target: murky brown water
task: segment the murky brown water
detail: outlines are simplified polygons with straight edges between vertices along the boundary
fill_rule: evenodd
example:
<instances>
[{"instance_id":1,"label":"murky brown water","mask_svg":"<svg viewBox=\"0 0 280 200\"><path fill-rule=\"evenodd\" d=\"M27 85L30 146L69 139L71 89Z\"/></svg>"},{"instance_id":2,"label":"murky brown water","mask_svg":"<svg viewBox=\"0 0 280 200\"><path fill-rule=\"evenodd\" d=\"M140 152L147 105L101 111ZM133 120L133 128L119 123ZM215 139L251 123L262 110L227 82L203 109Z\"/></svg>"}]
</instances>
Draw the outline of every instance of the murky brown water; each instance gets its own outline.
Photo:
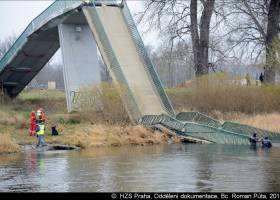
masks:
<instances>
[{"instance_id":1,"label":"murky brown water","mask_svg":"<svg viewBox=\"0 0 280 200\"><path fill-rule=\"evenodd\" d=\"M250 146L239 146L211 144L212 145L190 144L186 145L146 146L115 147L88 149L68 151L54 151L38 152L34 151L9 155L0 155L0 192L7 192L16 191L21 192L280 192L280 146L276 145L270 149L263 149L259 147L250 150Z\"/></svg>"}]
</instances>

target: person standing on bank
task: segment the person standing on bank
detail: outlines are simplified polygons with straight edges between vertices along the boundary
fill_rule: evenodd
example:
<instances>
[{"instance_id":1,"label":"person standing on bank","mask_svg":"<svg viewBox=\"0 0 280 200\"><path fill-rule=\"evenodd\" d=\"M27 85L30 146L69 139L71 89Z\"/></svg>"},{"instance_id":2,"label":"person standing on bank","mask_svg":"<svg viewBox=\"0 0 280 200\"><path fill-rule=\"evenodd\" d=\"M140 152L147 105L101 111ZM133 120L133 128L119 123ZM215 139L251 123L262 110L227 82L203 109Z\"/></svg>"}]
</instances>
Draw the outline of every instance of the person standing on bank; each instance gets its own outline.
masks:
<instances>
[{"instance_id":1,"label":"person standing on bank","mask_svg":"<svg viewBox=\"0 0 280 200\"><path fill-rule=\"evenodd\" d=\"M42 138L44 134L45 128L45 127L41 121L36 127L36 131L38 136L38 143L36 147L37 148L39 147L40 143L42 143L42 147L46 146Z\"/></svg>"},{"instance_id":2,"label":"person standing on bank","mask_svg":"<svg viewBox=\"0 0 280 200\"><path fill-rule=\"evenodd\" d=\"M36 121L36 125L40 125L38 124L42 122L42 117L40 109L37 111Z\"/></svg>"},{"instance_id":3,"label":"person standing on bank","mask_svg":"<svg viewBox=\"0 0 280 200\"><path fill-rule=\"evenodd\" d=\"M250 79L250 75L248 73L246 76L247 87L248 86L252 85L251 84Z\"/></svg>"},{"instance_id":4,"label":"person standing on bank","mask_svg":"<svg viewBox=\"0 0 280 200\"><path fill-rule=\"evenodd\" d=\"M264 77L262 73L260 75L259 81L260 80L262 86L263 82Z\"/></svg>"},{"instance_id":5,"label":"person standing on bank","mask_svg":"<svg viewBox=\"0 0 280 200\"><path fill-rule=\"evenodd\" d=\"M35 111L32 111L30 118L31 127L30 130L29 134L30 136L34 135L35 137L36 133L36 122Z\"/></svg>"},{"instance_id":6,"label":"person standing on bank","mask_svg":"<svg viewBox=\"0 0 280 200\"><path fill-rule=\"evenodd\" d=\"M42 108L40 108L39 111L41 111L41 115L43 123L44 125L45 121L45 115L42 110Z\"/></svg>"}]
</instances>

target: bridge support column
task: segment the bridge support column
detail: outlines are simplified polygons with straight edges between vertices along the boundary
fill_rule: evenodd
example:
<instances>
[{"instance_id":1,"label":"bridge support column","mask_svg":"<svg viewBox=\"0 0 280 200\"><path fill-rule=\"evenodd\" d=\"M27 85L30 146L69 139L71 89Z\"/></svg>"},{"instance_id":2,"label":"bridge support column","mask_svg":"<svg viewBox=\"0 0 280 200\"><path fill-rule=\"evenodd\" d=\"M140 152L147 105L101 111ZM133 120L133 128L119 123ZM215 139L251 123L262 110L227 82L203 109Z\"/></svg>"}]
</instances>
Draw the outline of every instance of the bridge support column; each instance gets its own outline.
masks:
<instances>
[{"instance_id":1,"label":"bridge support column","mask_svg":"<svg viewBox=\"0 0 280 200\"><path fill-rule=\"evenodd\" d=\"M79 91L79 87L89 85L94 83L100 83L101 81L100 71L97 54L97 47L94 38L90 29L88 25L63 24L59 24L59 34L61 50L62 54L63 66L63 73L65 86L65 90L67 103L67 108L69 113L79 109L79 102L72 102L74 95L77 97L77 92Z\"/></svg>"}]
</instances>

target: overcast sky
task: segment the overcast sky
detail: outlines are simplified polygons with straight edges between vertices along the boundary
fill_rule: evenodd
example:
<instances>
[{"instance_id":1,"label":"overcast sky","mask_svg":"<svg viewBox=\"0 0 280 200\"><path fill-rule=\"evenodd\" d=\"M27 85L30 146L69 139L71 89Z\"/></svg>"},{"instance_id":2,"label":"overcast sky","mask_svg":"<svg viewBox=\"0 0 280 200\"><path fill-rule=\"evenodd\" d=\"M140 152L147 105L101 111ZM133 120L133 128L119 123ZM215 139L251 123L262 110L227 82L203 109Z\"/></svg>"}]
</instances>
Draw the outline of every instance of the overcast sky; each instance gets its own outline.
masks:
<instances>
[{"instance_id":1,"label":"overcast sky","mask_svg":"<svg viewBox=\"0 0 280 200\"><path fill-rule=\"evenodd\" d=\"M50 5L54 2L50 0L46 1L39 0L35 0L23 1L25 0L17 1L12 0L8 1L4 1L0 0L0 39L3 39L2 40L6 37L13 34L13 31L16 35L20 35L32 20L35 18L42 12ZM132 13L137 9L137 4L140 2L134 1L127 1L127 3ZM143 39L145 43L149 43L153 41L152 37L145 37Z\"/></svg>"}]
</instances>

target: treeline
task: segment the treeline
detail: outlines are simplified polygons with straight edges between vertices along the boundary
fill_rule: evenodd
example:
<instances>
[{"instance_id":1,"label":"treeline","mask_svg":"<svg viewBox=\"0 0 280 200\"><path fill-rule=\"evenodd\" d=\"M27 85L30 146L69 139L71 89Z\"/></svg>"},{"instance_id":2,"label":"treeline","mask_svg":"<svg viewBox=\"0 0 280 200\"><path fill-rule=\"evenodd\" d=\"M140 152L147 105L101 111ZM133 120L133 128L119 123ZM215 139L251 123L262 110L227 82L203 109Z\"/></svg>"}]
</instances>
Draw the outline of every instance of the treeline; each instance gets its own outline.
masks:
<instances>
[{"instance_id":1,"label":"treeline","mask_svg":"<svg viewBox=\"0 0 280 200\"><path fill-rule=\"evenodd\" d=\"M156 48L150 45L147 45L146 48L150 56L154 66L162 83L165 87L169 87L181 85L185 84L196 77L194 66L194 59L193 57L191 43L189 42L178 41L172 48L172 49L167 45L163 43ZM227 72L235 76L241 76L245 78L246 74L249 73L253 79L256 75L256 74L260 75L261 72L263 72L263 65L261 64L247 63L243 62L241 58L235 57L226 59L228 60L221 60L215 63L208 63L210 69L209 74L220 72Z\"/></svg>"},{"instance_id":2,"label":"treeline","mask_svg":"<svg viewBox=\"0 0 280 200\"><path fill-rule=\"evenodd\" d=\"M146 47L161 80L166 87L183 84L189 79L217 72L228 72L234 75L245 76L248 72L253 79L257 74L264 73L264 77L266 82L274 84L277 73L279 71L280 41L279 35L280 29L280 0L242 0L238 1L216 0L149 0L145 1L140 1L134 17L139 29L144 34L150 34L153 30L158 33L157 43L155 47L146 43ZM58 86L64 87L61 62L49 62L35 78L39 84L46 85L48 81L56 81ZM14 42L16 38L15 34L0 41L0 59ZM100 61L102 80L107 79L108 74L102 65L102 61Z\"/></svg>"},{"instance_id":3,"label":"treeline","mask_svg":"<svg viewBox=\"0 0 280 200\"><path fill-rule=\"evenodd\" d=\"M235 73L244 73L241 68L249 68L245 70L249 73L254 70L250 68L260 69L265 73L265 81L274 84L276 72L279 67L279 52L275 46L279 46L280 0L242 0L238 1L218 0L160 0L156 1L152 0L148 0L139 2L138 8L140 7L135 15L136 21L145 33L156 31L159 37L164 43L164 51L169 51L167 59L168 66L172 66L174 55L182 47L186 46L184 54L189 60L192 69L196 77L218 71L231 70ZM176 66L171 74L176 71ZM189 64L185 66L189 69Z\"/></svg>"}]
</instances>

